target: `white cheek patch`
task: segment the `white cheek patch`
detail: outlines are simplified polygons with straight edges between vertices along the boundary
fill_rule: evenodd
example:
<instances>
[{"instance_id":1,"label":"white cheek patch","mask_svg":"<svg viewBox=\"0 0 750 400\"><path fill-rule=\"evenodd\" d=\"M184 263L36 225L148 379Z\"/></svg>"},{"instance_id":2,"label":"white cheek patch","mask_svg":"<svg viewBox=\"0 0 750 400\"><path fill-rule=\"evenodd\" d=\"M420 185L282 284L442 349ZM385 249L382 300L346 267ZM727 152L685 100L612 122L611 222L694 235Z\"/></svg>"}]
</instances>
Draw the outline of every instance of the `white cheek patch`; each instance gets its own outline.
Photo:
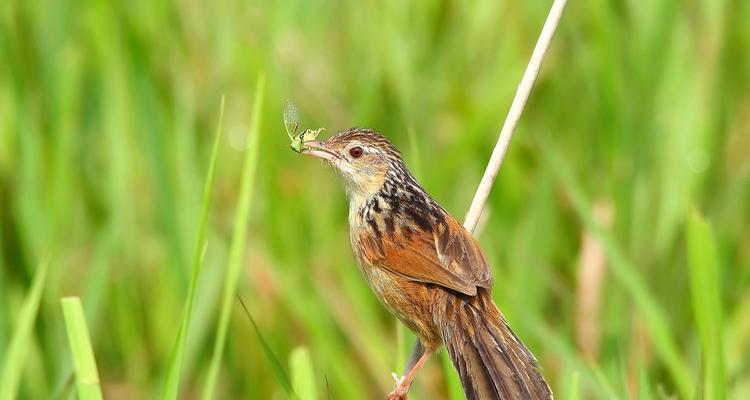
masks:
<instances>
[{"instance_id":1,"label":"white cheek patch","mask_svg":"<svg viewBox=\"0 0 750 400\"><path fill-rule=\"evenodd\" d=\"M372 154L376 154L377 152L377 150L375 148L367 146L363 146L363 148L366 152L367 153Z\"/></svg>"}]
</instances>

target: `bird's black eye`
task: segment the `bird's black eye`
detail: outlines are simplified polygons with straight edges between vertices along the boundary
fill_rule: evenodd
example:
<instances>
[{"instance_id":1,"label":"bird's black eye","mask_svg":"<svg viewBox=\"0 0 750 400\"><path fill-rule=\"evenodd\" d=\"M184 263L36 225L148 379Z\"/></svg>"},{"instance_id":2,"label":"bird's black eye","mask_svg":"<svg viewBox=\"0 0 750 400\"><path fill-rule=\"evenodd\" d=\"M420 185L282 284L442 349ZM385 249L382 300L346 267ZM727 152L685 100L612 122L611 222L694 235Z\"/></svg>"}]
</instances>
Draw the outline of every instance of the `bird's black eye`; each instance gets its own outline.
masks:
<instances>
[{"instance_id":1,"label":"bird's black eye","mask_svg":"<svg viewBox=\"0 0 750 400\"><path fill-rule=\"evenodd\" d=\"M354 158L358 158L362 156L364 151L363 151L362 147L356 146L358 147L354 147L349 150L349 154Z\"/></svg>"}]
</instances>

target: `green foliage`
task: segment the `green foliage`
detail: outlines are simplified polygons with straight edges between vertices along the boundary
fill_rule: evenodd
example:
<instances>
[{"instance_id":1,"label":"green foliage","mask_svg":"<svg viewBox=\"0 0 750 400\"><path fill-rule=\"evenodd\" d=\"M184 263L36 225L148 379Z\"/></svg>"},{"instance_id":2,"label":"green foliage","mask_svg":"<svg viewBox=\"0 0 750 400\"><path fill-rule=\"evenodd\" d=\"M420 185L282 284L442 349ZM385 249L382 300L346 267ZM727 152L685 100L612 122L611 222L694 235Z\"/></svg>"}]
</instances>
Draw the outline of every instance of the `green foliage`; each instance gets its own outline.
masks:
<instances>
[{"instance_id":1,"label":"green foliage","mask_svg":"<svg viewBox=\"0 0 750 400\"><path fill-rule=\"evenodd\" d=\"M234 227L227 266L227 272L225 278L220 317L218 321L213 351L203 392L203 399L208 400L213 398L226 339L230 316L243 261L246 243L247 223L257 167L259 139L261 134L261 114L263 107L265 79L261 74L257 80L251 126L247 133L248 146L243 163L237 211L234 218ZM253 320L253 326L257 328Z\"/></svg>"},{"instance_id":2,"label":"green foliage","mask_svg":"<svg viewBox=\"0 0 750 400\"><path fill-rule=\"evenodd\" d=\"M298 104L304 126L326 127L320 137L355 125L376 128L393 140L430 194L461 220L466 212L551 2L443 1L326 2L314 1L131 2L10 0L0 2L0 282L0 349L2 382L20 398L46 398L72 387L74 373L58 299L80 296L105 398L271 398L286 397L283 365L298 396L341 399L382 396L394 388L390 374L414 342L376 300L355 265L349 247L346 198L335 175L317 160L291 152L282 117L285 99ZM492 193L479 240L495 270L495 300L520 337L531 347L559 398L750 397L750 129L750 2L733 0L570 2ZM412 399L459 398L456 376L442 352L420 374L410 395ZM598 292L578 277L588 242L604 264ZM582 343L578 320L592 321L599 341ZM588 315L579 303L583 293L591 293L599 310ZM220 142L215 142L218 105L227 94ZM234 299L240 292L257 324L257 333ZM40 259L51 259L46 279L40 284ZM596 211L606 205L611 211L611 223L602 222ZM268 77L262 92L259 75Z\"/></svg>"},{"instance_id":3,"label":"green foliage","mask_svg":"<svg viewBox=\"0 0 750 400\"><path fill-rule=\"evenodd\" d=\"M66 328L69 345L72 354L79 400L99 400L103 399L100 384L99 377L81 302L78 297L67 297L61 299L61 306Z\"/></svg>"},{"instance_id":4,"label":"green foliage","mask_svg":"<svg viewBox=\"0 0 750 400\"><path fill-rule=\"evenodd\" d=\"M580 398L579 389L580 374L576 371L571 374L569 386L569 391L568 398L572 400L576 400Z\"/></svg>"},{"instance_id":5,"label":"green foliage","mask_svg":"<svg viewBox=\"0 0 750 400\"><path fill-rule=\"evenodd\" d=\"M555 151L546 148L545 153L552 164L554 169L567 191L574 208L587 228L600 242L608 258L609 264L615 283L621 286L633 301L645 322L657 351L672 375L682 397L687 398L693 390L689 372L684 361L679 353L673 333L667 322L667 316L655 299L653 294L648 291L645 284L640 276L634 273L635 267L623 254L613 237L600 226L595 221L591 207L583 197L579 184L575 181L570 173L570 168Z\"/></svg>"},{"instance_id":6,"label":"green foliage","mask_svg":"<svg viewBox=\"0 0 750 400\"><path fill-rule=\"evenodd\" d=\"M2 368L0 372L0 399L7 400L14 399L17 393L20 380L27 364L29 355L32 351L33 341L32 330L36 321L40 303L47 275L48 263L42 263L36 270L33 282L29 292L24 300L23 305L19 313L10 341L3 358Z\"/></svg>"},{"instance_id":7,"label":"green foliage","mask_svg":"<svg viewBox=\"0 0 750 400\"><path fill-rule=\"evenodd\" d=\"M723 351L722 314L720 290L719 269L714 238L710 225L698 214L692 212L689 217L687 229L687 239L693 309L702 349L701 356L703 367L703 399L726 399L726 392L725 365Z\"/></svg>"},{"instance_id":8,"label":"green foliage","mask_svg":"<svg viewBox=\"0 0 750 400\"><path fill-rule=\"evenodd\" d=\"M243 301L238 296L238 300L246 313L247 317L251 324L261 346L277 380L286 393L288 399L296 399L295 390L292 383L283 368L281 363L272 350ZM292 364L294 376L294 384L299 389L300 383L309 384L308 373L300 373L299 357L295 357L294 351L290 357L296 362ZM309 387L302 387L302 393L309 397L310 391Z\"/></svg>"},{"instance_id":9,"label":"green foliage","mask_svg":"<svg viewBox=\"0 0 750 400\"><path fill-rule=\"evenodd\" d=\"M314 400L318 399L317 391L315 383L315 374L309 350L304 347L297 347L290 353L289 360L290 368L292 379L293 392L297 394L300 400Z\"/></svg>"},{"instance_id":10,"label":"green foliage","mask_svg":"<svg viewBox=\"0 0 750 400\"><path fill-rule=\"evenodd\" d=\"M198 236L195 246L192 272L188 296L183 313L183 319L179 329L177 339L167 374L167 379L162 399L177 399L182 365L185 356L186 346L198 282L200 277L206 246L205 241L209 211L212 201L213 180L215 175L216 161L221 135L225 102L226 98L222 97L218 126L212 149L206 180L204 187Z\"/></svg>"}]
</instances>

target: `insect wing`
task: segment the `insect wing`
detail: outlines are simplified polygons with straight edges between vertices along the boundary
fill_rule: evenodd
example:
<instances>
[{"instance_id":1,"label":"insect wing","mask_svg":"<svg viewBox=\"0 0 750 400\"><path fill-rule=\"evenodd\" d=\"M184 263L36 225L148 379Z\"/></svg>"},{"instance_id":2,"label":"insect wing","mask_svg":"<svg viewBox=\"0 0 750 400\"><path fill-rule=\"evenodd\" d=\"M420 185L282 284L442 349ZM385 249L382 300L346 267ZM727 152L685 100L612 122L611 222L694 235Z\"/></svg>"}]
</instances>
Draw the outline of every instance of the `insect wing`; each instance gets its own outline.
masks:
<instances>
[{"instance_id":1,"label":"insect wing","mask_svg":"<svg viewBox=\"0 0 750 400\"><path fill-rule=\"evenodd\" d=\"M285 125L288 135L292 138L298 130L300 125L298 111L297 107L291 101L287 100L284 109L284 121Z\"/></svg>"}]
</instances>

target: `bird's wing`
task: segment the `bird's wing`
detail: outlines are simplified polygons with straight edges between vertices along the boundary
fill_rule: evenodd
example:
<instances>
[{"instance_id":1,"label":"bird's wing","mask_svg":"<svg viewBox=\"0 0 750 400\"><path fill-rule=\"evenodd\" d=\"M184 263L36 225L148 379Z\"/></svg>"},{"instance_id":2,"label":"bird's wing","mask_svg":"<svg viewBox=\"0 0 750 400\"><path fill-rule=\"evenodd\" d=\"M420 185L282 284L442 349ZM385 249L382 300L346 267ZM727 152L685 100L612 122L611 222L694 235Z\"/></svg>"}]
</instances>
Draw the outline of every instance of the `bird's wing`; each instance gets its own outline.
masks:
<instances>
[{"instance_id":1,"label":"bird's wing","mask_svg":"<svg viewBox=\"0 0 750 400\"><path fill-rule=\"evenodd\" d=\"M411 280L439 285L469 295L476 295L476 286L492 288L492 276L485 256L473 238L454 218L447 215L445 219L436 222L432 230L425 230L415 226L403 226L392 235L383 237L370 232L362 234L359 238L360 255L370 264L378 266Z\"/></svg>"},{"instance_id":2,"label":"bird's wing","mask_svg":"<svg viewBox=\"0 0 750 400\"><path fill-rule=\"evenodd\" d=\"M491 269L485 255L472 235L456 220L448 214L444 223L437 223L437 229L433 235L438 256L443 266L472 283L478 286L491 289L493 284Z\"/></svg>"}]
</instances>

